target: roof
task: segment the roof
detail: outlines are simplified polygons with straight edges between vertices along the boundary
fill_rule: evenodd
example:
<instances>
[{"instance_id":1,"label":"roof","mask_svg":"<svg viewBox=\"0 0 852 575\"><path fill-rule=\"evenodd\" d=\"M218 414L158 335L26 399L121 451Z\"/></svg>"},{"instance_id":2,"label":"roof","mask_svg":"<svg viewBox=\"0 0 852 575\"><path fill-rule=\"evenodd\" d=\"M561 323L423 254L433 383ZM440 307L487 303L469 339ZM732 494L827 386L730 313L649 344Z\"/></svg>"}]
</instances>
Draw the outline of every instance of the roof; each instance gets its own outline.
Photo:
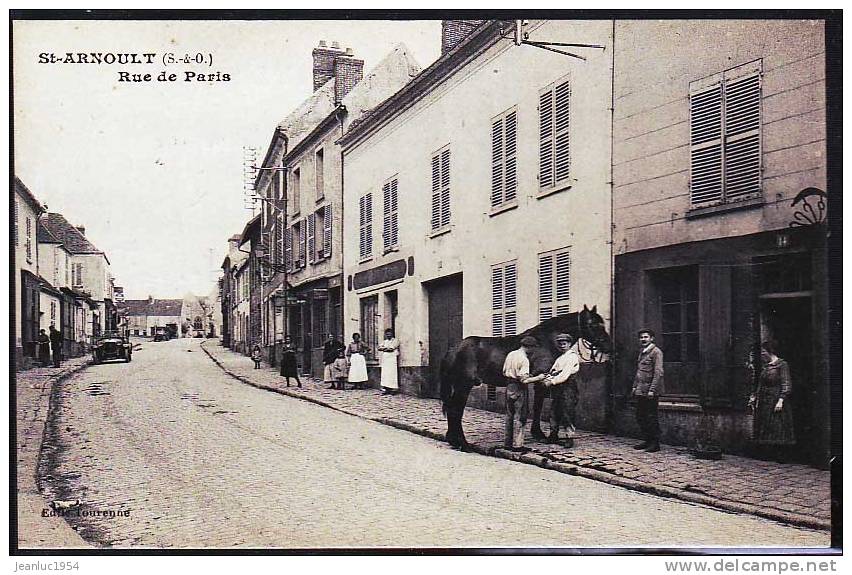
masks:
<instances>
[{"instance_id":1,"label":"roof","mask_svg":"<svg viewBox=\"0 0 852 575\"><path fill-rule=\"evenodd\" d=\"M40 213L46 211L46 207L42 205L22 181L16 176L15 179L15 192L21 195L31 206L36 212Z\"/></svg>"},{"instance_id":2,"label":"roof","mask_svg":"<svg viewBox=\"0 0 852 575\"><path fill-rule=\"evenodd\" d=\"M363 115L358 122L353 122L338 143L345 147L361 139L369 131L382 125L415 103L421 100L432 90L454 74L492 45L501 39L500 29L501 20L487 20L451 50L442 55L431 65L420 73L404 86L372 109L370 114Z\"/></svg>"},{"instance_id":3,"label":"roof","mask_svg":"<svg viewBox=\"0 0 852 575\"><path fill-rule=\"evenodd\" d=\"M45 227L42 221L39 221L37 225L37 242L41 244L62 244L62 241L57 238L52 232Z\"/></svg>"},{"instance_id":4,"label":"roof","mask_svg":"<svg viewBox=\"0 0 852 575\"><path fill-rule=\"evenodd\" d=\"M259 233L260 229L261 214L258 214L248 221L245 226L241 236L242 240L240 245L242 245L249 241L250 237Z\"/></svg>"},{"instance_id":5,"label":"roof","mask_svg":"<svg viewBox=\"0 0 852 575\"><path fill-rule=\"evenodd\" d=\"M183 299L155 299L151 300L146 299L142 300L128 300L116 305L122 315L135 316L181 316L183 303Z\"/></svg>"},{"instance_id":6,"label":"roof","mask_svg":"<svg viewBox=\"0 0 852 575\"><path fill-rule=\"evenodd\" d=\"M100 254L106 257L105 253L92 244L79 230L68 222L61 213L49 213L40 220L52 235L61 241L61 242L70 253L75 254Z\"/></svg>"}]
</instances>

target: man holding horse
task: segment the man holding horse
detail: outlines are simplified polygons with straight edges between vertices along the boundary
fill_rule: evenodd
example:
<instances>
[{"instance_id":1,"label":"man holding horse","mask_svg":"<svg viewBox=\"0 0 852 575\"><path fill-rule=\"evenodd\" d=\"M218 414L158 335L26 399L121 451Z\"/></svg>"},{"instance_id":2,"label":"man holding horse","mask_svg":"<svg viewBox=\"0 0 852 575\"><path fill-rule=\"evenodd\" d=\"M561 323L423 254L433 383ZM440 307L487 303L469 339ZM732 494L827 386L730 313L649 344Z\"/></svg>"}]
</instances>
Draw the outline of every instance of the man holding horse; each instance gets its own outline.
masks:
<instances>
[{"instance_id":1,"label":"man holding horse","mask_svg":"<svg viewBox=\"0 0 852 575\"><path fill-rule=\"evenodd\" d=\"M524 445L524 428L528 413L528 384L542 381L548 376L547 372L531 377L529 357L531 350L539 345L538 341L533 336L526 336L521 339L521 347L507 354L503 368L503 374L507 379L506 402L505 445L513 451L522 453L529 450Z\"/></svg>"},{"instance_id":2,"label":"man holding horse","mask_svg":"<svg viewBox=\"0 0 852 575\"><path fill-rule=\"evenodd\" d=\"M550 434L547 440L548 444L559 444L559 427L566 429L568 436L563 445L568 448L573 447L575 430L576 408L579 398L576 375L579 370L580 363L578 354L571 348L573 341L571 335L566 333L560 333L555 338L556 347L563 353L556 359L548 377L544 381L544 385L550 388L551 396Z\"/></svg>"}]
</instances>

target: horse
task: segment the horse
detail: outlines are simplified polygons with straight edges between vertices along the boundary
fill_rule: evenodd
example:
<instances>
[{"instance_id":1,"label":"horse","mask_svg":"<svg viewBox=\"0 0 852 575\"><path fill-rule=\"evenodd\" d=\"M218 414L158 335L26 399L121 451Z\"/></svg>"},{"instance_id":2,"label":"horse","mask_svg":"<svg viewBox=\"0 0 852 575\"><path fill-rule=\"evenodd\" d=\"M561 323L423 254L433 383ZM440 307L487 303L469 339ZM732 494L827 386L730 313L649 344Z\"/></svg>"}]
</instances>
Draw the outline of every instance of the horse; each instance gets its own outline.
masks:
<instances>
[{"instance_id":1,"label":"horse","mask_svg":"<svg viewBox=\"0 0 852 575\"><path fill-rule=\"evenodd\" d=\"M555 336L561 333L569 333L575 341L582 339L593 353L611 353L612 343L596 305L589 309L585 304L583 310L551 318L517 335L504 337L469 336L450 349L441 361L440 370L440 392L443 412L447 419L446 441L454 448L465 451L469 450L462 427L462 417L471 389L483 383L504 387L507 383L502 371L507 353L519 348L521 339L526 336L533 336L540 345L529 350L530 374L535 375L548 372L560 353L555 344ZM535 421L540 418L543 395L537 386L533 416Z\"/></svg>"}]
</instances>

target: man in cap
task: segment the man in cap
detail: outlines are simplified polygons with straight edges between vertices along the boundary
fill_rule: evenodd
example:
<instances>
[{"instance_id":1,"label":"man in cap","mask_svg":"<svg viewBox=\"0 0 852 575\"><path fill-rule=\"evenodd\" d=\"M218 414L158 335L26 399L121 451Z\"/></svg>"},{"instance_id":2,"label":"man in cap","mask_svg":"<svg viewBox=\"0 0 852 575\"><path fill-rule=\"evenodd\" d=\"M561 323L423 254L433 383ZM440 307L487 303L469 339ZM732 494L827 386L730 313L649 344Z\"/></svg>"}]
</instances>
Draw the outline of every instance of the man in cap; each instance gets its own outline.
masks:
<instances>
[{"instance_id":1,"label":"man in cap","mask_svg":"<svg viewBox=\"0 0 852 575\"><path fill-rule=\"evenodd\" d=\"M572 347L573 340L570 334L560 333L555 338L556 347L563 353L556 359L548 376L544 381L544 385L551 388L551 399L550 434L546 442L553 444L559 443L559 427L566 429L568 437L563 445L568 448L573 447L575 430L576 411L579 395L576 378L576 374L579 370L579 356Z\"/></svg>"},{"instance_id":2,"label":"man in cap","mask_svg":"<svg viewBox=\"0 0 852 575\"><path fill-rule=\"evenodd\" d=\"M660 431L658 419L658 401L657 392L662 386L664 371L663 365L664 361L663 352L655 344L655 335L652 330L644 328L638 331L639 344L641 349L637 361L637 367L632 390L632 394L636 399L636 417L644 439L642 443L635 445L633 449L643 449L649 452L656 452L660 450Z\"/></svg>"},{"instance_id":3,"label":"man in cap","mask_svg":"<svg viewBox=\"0 0 852 575\"><path fill-rule=\"evenodd\" d=\"M528 389L527 384L544 380L547 374L542 374L535 376L530 376L530 366L528 354L540 344L533 336L525 336L521 341L521 347L509 353L504 362L503 373L507 380L506 403L505 446L513 451L522 453L529 450L524 445L524 429L528 412Z\"/></svg>"}]
</instances>

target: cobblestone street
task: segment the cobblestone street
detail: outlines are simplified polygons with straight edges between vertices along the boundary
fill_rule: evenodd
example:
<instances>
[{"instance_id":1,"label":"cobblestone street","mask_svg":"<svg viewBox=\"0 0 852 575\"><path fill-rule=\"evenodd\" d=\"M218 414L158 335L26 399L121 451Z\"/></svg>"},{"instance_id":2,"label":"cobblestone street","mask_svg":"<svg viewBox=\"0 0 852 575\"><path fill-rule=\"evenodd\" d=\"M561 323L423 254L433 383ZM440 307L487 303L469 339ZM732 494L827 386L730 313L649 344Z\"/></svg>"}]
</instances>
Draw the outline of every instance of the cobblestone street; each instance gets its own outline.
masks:
<instances>
[{"instance_id":1,"label":"cobblestone street","mask_svg":"<svg viewBox=\"0 0 852 575\"><path fill-rule=\"evenodd\" d=\"M312 547L524 546L603 547L734 546L828 547L829 532L792 527L768 520L654 496L514 461L458 452L437 441L372 421L398 414L398 420L421 425L424 417L440 432L444 423L438 402L399 397L379 398L375 391L335 393L361 417L250 386L229 376L205 354L198 339L143 344L130 363L95 365L59 385L57 418L51 423L43 452L46 474L41 483L48 498L81 503L69 521L87 541L111 547ZM206 347L226 366L271 385L277 377L271 369L251 370L251 360L222 349L214 339ZM500 416L471 411L464 417L471 441L496 441L492 427L480 423ZM304 393L331 397L335 392L306 388ZM591 447L596 440L590 435L579 440ZM93 514L112 511L116 516L98 517Z\"/></svg>"}]
</instances>

